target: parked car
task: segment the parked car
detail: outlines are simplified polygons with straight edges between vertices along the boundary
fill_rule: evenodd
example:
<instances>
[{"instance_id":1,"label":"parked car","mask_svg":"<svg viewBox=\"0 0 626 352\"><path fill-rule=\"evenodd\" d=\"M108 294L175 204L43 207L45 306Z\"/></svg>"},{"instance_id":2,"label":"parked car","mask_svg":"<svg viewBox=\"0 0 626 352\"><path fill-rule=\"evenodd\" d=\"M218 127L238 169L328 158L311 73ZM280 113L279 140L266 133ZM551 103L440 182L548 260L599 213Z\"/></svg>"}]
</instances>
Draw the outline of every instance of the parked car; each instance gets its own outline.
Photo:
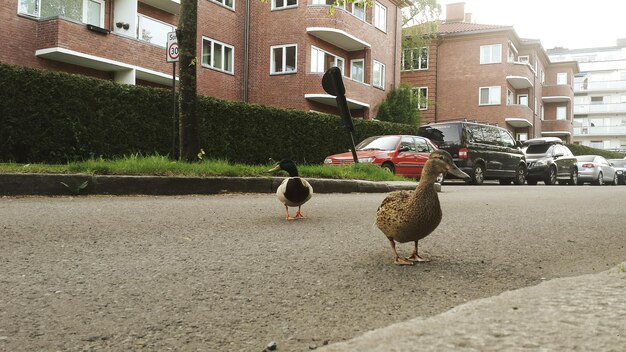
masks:
<instances>
[{"instance_id":1,"label":"parked car","mask_svg":"<svg viewBox=\"0 0 626 352\"><path fill-rule=\"evenodd\" d=\"M521 149L521 144L515 141L510 132L503 128L491 125L461 121L434 123L424 125L419 128L418 135L428 138L440 149L448 151L452 156L456 165L471 177L468 183L481 185L485 179L498 179L501 184L508 184L512 182L518 185L525 184L526 164L525 156Z\"/></svg>"},{"instance_id":2,"label":"parked car","mask_svg":"<svg viewBox=\"0 0 626 352\"><path fill-rule=\"evenodd\" d=\"M586 182L597 185L604 185L605 183L612 184L616 184L617 176L616 170L604 157L597 155L582 155L580 156L576 156L578 169L578 185L582 184Z\"/></svg>"},{"instance_id":3,"label":"parked car","mask_svg":"<svg viewBox=\"0 0 626 352\"><path fill-rule=\"evenodd\" d=\"M360 163L369 163L377 165L395 174L413 178L419 178L423 168L431 152L436 149L436 146L426 138L418 136L406 135L385 135L368 137L356 146L356 154ZM338 165L353 164L353 156L351 152L346 152L325 157L324 164L331 165Z\"/></svg>"},{"instance_id":4,"label":"parked car","mask_svg":"<svg viewBox=\"0 0 626 352\"><path fill-rule=\"evenodd\" d=\"M616 171L617 184L624 185L626 184L626 159L609 159L609 161L615 169Z\"/></svg>"},{"instance_id":5,"label":"parked car","mask_svg":"<svg viewBox=\"0 0 626 352\"><path fill-rule=\"evenodd\" d=\"M578 180L577 160L567 146L565 146L560 138L554 137L544 137L527 140L523 144L522 149L526 155L527 169L526 181L530 185L536 185L538 181L542 181L547 185L553 185L557 183L564 184L576 185Z\"/></svg>"}]
</instances>

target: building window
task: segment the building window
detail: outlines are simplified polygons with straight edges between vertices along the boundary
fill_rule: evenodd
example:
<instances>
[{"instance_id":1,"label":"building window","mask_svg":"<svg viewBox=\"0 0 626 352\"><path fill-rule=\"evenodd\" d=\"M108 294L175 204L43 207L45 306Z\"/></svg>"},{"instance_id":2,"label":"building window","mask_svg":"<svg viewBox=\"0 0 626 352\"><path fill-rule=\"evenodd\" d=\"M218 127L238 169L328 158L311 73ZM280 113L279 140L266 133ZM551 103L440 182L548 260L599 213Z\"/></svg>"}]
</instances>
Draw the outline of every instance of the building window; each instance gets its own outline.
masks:
<instances>
[{"instance_id":1,"label":"building window","mask_svg":"<svg viewBox=\"0 0 626 352\"><path fill-rule=\"evenodd\" d=\"M373 74L372 83L374 87L376 87L384 89L385 75L385 65L375 60L373 62Z\"/></svg>"},{"instance_id":2,"label":"building window","mask_svg":"<svg viewBox=\"0 0 626 352\"><path fill-rule=\"evenodd\" d=\"M488 45L480 46L480 64L486 64L501 63L502 49L502 44L495 44L493 45Z\"/></svg>"},{"instance_id":3,"label":"building window","mask_svg":"<svg viewBox=\"0 0 626 352\"><path fill-rule=\"evenodd\" d=\"M528 95L526 94L519 94L517 97L517 104L522 105L528 106Z\"/></svg>"},{"instance_id":4,"label":"building window","mask_svg":"<svg viewBox=\"0 0 626 352\"><path fill-rule=\"evenodd\" d=\"M559 85L566 85L567 83L567 73L557 73L557 80L556 84Z\"/></svg>"},{"instance_id":5,"label":"building window","mask_svg":"<svg viewBox=\"0 0 626 352\"><path fill-rule=\"evenodd\" d=\"M403 50L402 57L402 70L408 71L409 70L423 70L428 69L428 60L429 52L427 47L423 47L421 48L415 48L407 49Z\"/></svg>"},{"instance_id":6,"label":"building window","mask_svg":"<svg viewBox=\"0 0 626 352\"><path fill-rule=\"evenodd\" d=\"M366 12L365 9L366 5L364 0L360 2L353 2L352 5L352 14L363 21L365 21L365 16Z\"/></svg>"},{"instance_id":7,"label":"building window","mask_svg":"<svg viewBox=\"0 0 626 352\"><path fill-rule=\"evenodd\" d=\"M413 91L413 97L418 99L418 110L427 110L428 108L428 88L426 87L417 87L412 89Z\"/></svg>"},{"instance_id":8,"label":"building window","mask_svg":"<svg viewBox=\"0 0 626 352\"><path fill-rule=\"evenodd\" d=\"M527 55L523 56L519 56L518 58L518 62L521 63L529 64L529 56Z\"/></svg>"},{"instance_id":9,"label":"building window","mask_svg":"<svg viewBox=\"0 0 626 352\"><path fill-rule=\"evenodd\" d=\"M512 91L508 89L507 90L507 105L513 105L514 103L514 95Z\"/></svg>"},{"instance_id":10,"label":"building window","mask_svg":"<svg viewBox=\"0 0 626 352\"><path fill-rule=\"evenodd\" d=\"M500 98L501 86L493 86L491 87L481 87L479 91L480 93L479 105L499 105L501 97Z\"/></svg>"},{"instance_id":11,"label":"building window","mask_svg":"<svg viewBox=\"0 0 626 352\"><path fill-rule=\"evenodd\" d=\"M541 104L540 117L541 120L544 120L544 108L543 104Z\"/></svg>"},{"instance_id":12,"label":"building window","mask_svg":"<svg viewBox=\"0 0 626 352\"><path fill-rule=\"evenodd\" d=\"M566 120L566 107L562 106L556 108L556 119L559 120Z\"/></svg>"},{"instance_id":13,"label":"building window","mask_svg":"<svg viewBox=\"0 0 626 352\"><path fill-rule=\"evenodd\" d=\"M354 60L350 60L350 78L353 80L363 83L364 81L364 59L358 59Z\"/></svg>"},{"instance_id":14,"label":"building window","mask_svg":"<svg viewBox=\"0 0 626 352\"><path fill-rule=\"evenodd\" d=\"M234 70L234 47L224 43L219 42L215 40L203 37L202 42L202 66L233 74Z\"/></svg>"},{"instance_id":15,"label":"building window","mask_svg":"<svg viewBox=\"0 0 626 352\"><path fill-rule=\"evenodd\" d=\"M329 68L334 67L338 67L341 71L343 75L344 71L344 59L324 51L313 46L311 48L311 73L322 73L326 72Z\"/></svg>"},{"instance_id":16,"label":"building window","mask_svg":"<svg viewBox=\"0 0 626 352\"><path fill-rule=\"evenodd\" d=\"M348 2L346 1L340 1L339 4L335 4L335 0L312 0L312 4L315 5L325 5L332 6L346 10L345 9L345 4Z\"/></svg>"},{"instance_id":17,"label":"building window","mask_svg":"<svg viewBox=\"0 0 626 352\"><path fill-rule=\"evenodd\" d=\"M104 17L105 7L104 0L19 0L18 5L18 13L35 17L41 18L57 16L62 16L74 20L100 27L104 27Z\"/></svg>"},{"instance_id":18,"label":"building window","mask_svg":"<svg viewBox=\"0 0 626 352\"><path fill-rule=\"evenodd\" d=\"M272 9L280 9L297 7L298 5L298 1L296 0L272 0Z\"/></svg>"},{"instance_id":19,"label":"building window","mask_svg":"<svg viewBox=\"0 0 626 352\"><path fill-rule=\"evenodd\" d=\"M528 133L516 133L516 139L521 142L528 140Z\"/></svg>"},{"instance_id":20,"label":"building window","mask_svg":"<svg viewBox=\"0 0 626 352\"><path fill-rule=\"evenodd\" d=\"M167 33L174 31L176 27L171 25L146 16L141 14L137 16L138 21L136 37L141 40L160 46L165 47L167 43Z\"/></svg>"},{"instance_id":21,"label":"building window","mask_svg":"<svg viewBox=\"0 0 626 352\"><path fill-rule=\"evenodd\" d=\"M271 62L270 73L273 74L278 74L291 73L296 72L297 56L297 44L290 44L288 45L272 46L270 52L270 64Z\"/></svg>"},{"instance_id":22,"label":"building window","mask_svg":"<svg viewBox=\"0 0 626 352\"><path fill-rule=\"evenodd\" d=\"M233 8L235 7L234 0L210 0L217 3L223 6L227 7L231 9L235 9Z\"/></svg>"},{"instance_id":23,"label":"building window","mask_svg":"<svg viewBox=\"0 0 626 352\"><path fill-rule=\"evenodd\" d=\"M378 2L375 2L374 9L374 26L379 29L385 32L386 32L387 20L387 8Z\"/></svg>"}]
</instances>

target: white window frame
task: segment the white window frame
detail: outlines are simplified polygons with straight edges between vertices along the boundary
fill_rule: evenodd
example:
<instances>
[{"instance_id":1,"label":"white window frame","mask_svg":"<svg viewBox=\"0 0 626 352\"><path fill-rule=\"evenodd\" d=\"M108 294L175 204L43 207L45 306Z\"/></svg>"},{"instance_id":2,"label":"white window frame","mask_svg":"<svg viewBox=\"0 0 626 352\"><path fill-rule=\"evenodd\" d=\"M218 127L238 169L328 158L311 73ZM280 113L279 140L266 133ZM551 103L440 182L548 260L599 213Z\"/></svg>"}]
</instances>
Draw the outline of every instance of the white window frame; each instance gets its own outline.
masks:
<instances>
[{"instance_id":1,"label":"white window frame","mask_svg":"<svg viewBox=\"0 0 626 352\"><path fill-rule=\"evenodd\" d=\"M373 60L372 71L372 86L379 88L384 90L385 80L385 64L382 63L376 60ZM377 68L378 67L379 67L378 72L379 70L379 75L376 74Z\"/></svg>"},{"instance_id":2,"label":"white window frame","mask_svg":"<svg viewBox=\"0 0 626 352\"><path fill-rule=\"evenodd\" d=\"M412 87L413 95L413 96L418 98L418 110L423 111L427 110L428 108L428 87L414 87L413 89ZM424 94L424 100L420 99L421 95L420 95L423 90Z\"/></svg>"},{"instance_id":3,"label":"white window frame","mask_svg":"<svg viewBox=\"0 0 626 352\"><path fill-rule=\"evenodd\" d=\"M567 107L565 106L560 106L556 107L556 120L567 120Z\"/></svg>"},{"instance_id":4,"label":"white window frame","mask_svg":"<svg viewBox=\"0 0 626 352\"><path fill-rule=\"evenodd\" d=\"M528 55L521 55L519 56L518 57L517 62L522 63L530 64L530 59Z\"/></svg>"},{"instance_id":5,"label":"white window frame","mask_svg":"<svg viewBox=\"0 0 626 352\"><path fill-rule=\"evenodd\" d=\"M524 132L522 133L516 133L516 137L517 141L523 142L524 141L528 140L528 133Z\"/></svg>"},{"instance_id":6,"label":"white window frame","mask_svg":"<svg viewBox=\"0 0 626 352\"><path fill-rule=\"evenodd\" d=\"M281 10L285 9L294 8L298 7L298 0L295 0L295 2L295 4L288 4L289 1L294 1L294 0L280 0L285 4L281 6L277 6L276 3L279 0L272 0L271 3L271 10Z\"/></svg>"},{"instance_id":7,"label":"white window frame","mask_svg":"<svg viewBox=\"0 0 626 352\"><path fill-rule=\"evenodd\" d=\"M501 87L499 86L488 86L486 87L480 87L479 90L479 106L487 106L500 105L501 103ZM482 97L482 92L484 89L488 89L489 95L488 102L484 103L483 103L481 99Z\"/></svg>"},{"instance_id":8,"label":"white window frame","mask_svg":"<svg viewBox=\"0 0 626 352\"><path fill-rule=\"evenodd\" d=\"M514 105L515 103L514 98L514 94L511 90L507 88L507 105Z\"/></svg>"},{"instance_id":9,"label":"white window frame","mask_svg":"<svg viewBox=\"0 0 626 352\"><path fill-rule=\"evenodd\" d=\"M502 44L491 44L489 45L484 45L480 46L480 64L496 64L502 62Z\"/></svg>"},{"instance_id":10,"label":"white window frame","mask_svg":"<svg viewBox=\"0 0 626 352\"><path fill-rule=\"evenodd\" d=\"M292 74L297 72L297 65L298 55L297 44L286 44L282 45L276 45L270 47L270 75ZM294 47L295 49L294 65L294 69L290 71L286 70L287 66L286 64L287 60L286 49L290 47ZM282 65L284 69L283 71L276 71L274 65L275 60L274 59L274 53L275 49L282 49Z\"/></svg>"},{"instance_id":11,"label":"white window frame","mask_svg":"<svg viewBox=\"0 0 626 352\"><path fill-rule=\"evenodd\" d=\"M365 79L365 60L363 59L353 59L355 60L350 60L350 79L351 79L357 82L364 83ZM362 75L361 79L358 79L354 77L353 72L354 64L358 62L360 62L362 66L361 69L361 75Z\"/></svg>"},{"instance_id":12,"label":"white window frame","mask_svg":"<svg viewBox=\"0 0 626 352\"><path fill-rule=\"evenodd\" d=\"M225 7L229 9L235 10L235 0L232 0L232 6L231 6L226 3L229 0L210 0L210 1L215 3L221 6Z\"/></svg>"},{"instance_id":13,"label":"white window frame","mask_svg":"<svg viewBox=\"0 0 626 352\"><path fill-rule=\"evenodd\" d=\"M41 0L34 0L30 2L35 3L35 10L32 14L27 11L22 11L22 9L26 7L20 5L29 0L18 0L18 14L25 15L37 18L41 17ZM100 22L97 26L100 27L104 27L104 21L106 9L104 0L90 0L98 3L101 5ZM88 0L82 0L82 6L81 21L86 24L88 5Z\"/></svg>"},{"instance_id":14,"label":"white window frame","mask_svg":"<svg viewBox=\"0 0 626 352\"><path fill-rule=\"evenodd\" d=\"M401 63L401 71L428 70L429 52L429 48L425 46L424 47L404 49L402 52ZM405 68L405 64L407 57L407 55L411 55L409 59L411 64L409 68ZM421 67L422 60L424 51L425 51L426 57L425 63L425 67ZM415 56L417 55L418 68L414 67L413 64L415 61Z\"/></svg>"},{"instance_id":15,"label":"white window frame","mask_svg":"<svg viewBox=\"0 0 626 352\"><path fill-rule=\"evenodd\" d=\"M201 57L201 66L205 67L222 72L234 74L234 66L235 50L234 46L218 41L208 37L202 36ZM205 63L204 57L204 53L205 41L211 41L211 60L214 61L216 56L215 55L215 44L221 45L222 49L222 53L221 56L222 60L221 65L222 68L216 67L215 62ZM232 70L224 70L225 57L224 52L225 52L225 48L229 48L231 51L231 59L229 64Z\"/></svg>"},{"instance_id":16,"label":"white window frame","mask_svg":"<svg viewBox=\"0 0 626 352\"><path fill-rule=\"evenodd\" d=\"M374 26L382 31L386 33L387 31L387 8L383 5L377 1L375 1L374 8Z\"/></svg>"},{"instance_id":17,"label":"white window frame","mask_svg":"<svg viewBox=\"0 0 626 352\"><path fill-rule=\"evenodd\" d=\"M352 5L351 14L357 18L363 21L366 21L366 17L367 5L365 0L358 0L352 3ZM362 12L362 16L361 17L361 12L356 13L355 9L360 8L358 5L362 5Z\"/></svg>"},{"instance_id":18,"label":"white window frame","mask_svg":"<svg viewBox=\"0 0 626 352\"><path fill-rule=\"evenodd\" d=\"M567 78L568 80L567 73L565 72L558 72L556 76L556 84L559 85L567 85Z\"/></svg>"},{"instance_id":19,"label":"white window frame","mask_svg":"<svg viewBox=\"0 0 626 352\"><path fill-rule=\"evenodd\" d=\"M311 64L310 73L324 73L328 68L325 67L326 61L326 56L329 56L333 58L333 66L338 67L341 71L342 75L345 75L344 67L345 65L345 59L342 57L336 55L314 46L311 46L311 56L310 60Z\"/></svg>"}]
</instances>

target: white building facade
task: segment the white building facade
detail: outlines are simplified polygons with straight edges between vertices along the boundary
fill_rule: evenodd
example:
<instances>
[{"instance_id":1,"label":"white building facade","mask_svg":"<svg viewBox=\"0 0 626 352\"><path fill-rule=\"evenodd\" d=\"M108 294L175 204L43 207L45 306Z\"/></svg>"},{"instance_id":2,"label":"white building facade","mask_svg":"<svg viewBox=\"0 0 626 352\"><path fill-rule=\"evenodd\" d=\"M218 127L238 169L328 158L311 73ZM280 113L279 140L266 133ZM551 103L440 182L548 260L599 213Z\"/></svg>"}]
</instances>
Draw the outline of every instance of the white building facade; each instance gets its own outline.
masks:
<instances>
[{"instance_id":1,"label":"white building facade","mask_svg":"<svg viewBox=\"0 0 626 352\"><path fill-rule=\"evenodd\" d=\"M574 114L573 143L601 149L612 150L626 152L626 39L617 39L617 46L582 49L567 49L557 48L546 50L552 62L565 61L578 61L580 69L580 73L576 75L574 82Z\"/></svg>"}]
</instances>

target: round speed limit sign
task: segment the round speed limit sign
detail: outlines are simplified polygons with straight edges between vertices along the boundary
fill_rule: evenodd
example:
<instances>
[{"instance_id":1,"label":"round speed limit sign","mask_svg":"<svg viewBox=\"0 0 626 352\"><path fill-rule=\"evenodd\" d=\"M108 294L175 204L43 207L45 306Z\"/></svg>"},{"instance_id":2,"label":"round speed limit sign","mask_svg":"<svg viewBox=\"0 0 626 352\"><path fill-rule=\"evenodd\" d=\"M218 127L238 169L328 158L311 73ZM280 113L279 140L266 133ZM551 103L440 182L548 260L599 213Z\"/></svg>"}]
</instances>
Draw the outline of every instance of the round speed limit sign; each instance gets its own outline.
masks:
<instances>
[{"instance_id":1,"label":"round speed limit sign","mask_svg":"<svg viewBox=\"0 0 626 352\"><path fill-rule=\"evenodd\" d=\"M168 62L178 61L179 57L179 50L178 43L176 42L174 42L170 44L168 48Z\"/></svg>"}]
</instances>

